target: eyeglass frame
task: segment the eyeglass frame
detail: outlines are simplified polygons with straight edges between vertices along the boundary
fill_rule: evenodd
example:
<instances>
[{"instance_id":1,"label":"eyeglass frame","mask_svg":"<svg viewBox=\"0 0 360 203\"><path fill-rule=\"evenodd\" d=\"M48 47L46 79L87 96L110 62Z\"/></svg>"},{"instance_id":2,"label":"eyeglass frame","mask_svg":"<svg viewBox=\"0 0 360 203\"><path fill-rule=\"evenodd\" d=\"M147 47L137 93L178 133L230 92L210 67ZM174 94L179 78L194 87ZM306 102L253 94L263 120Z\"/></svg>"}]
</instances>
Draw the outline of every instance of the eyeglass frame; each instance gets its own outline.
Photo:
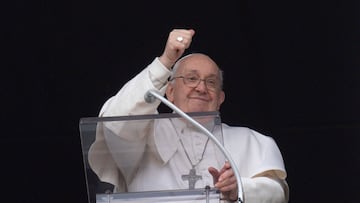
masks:
<instances>
[{"instance_id":1,"label":"eyeglass frame","mask_svg":"<svg viewBox=\"0 0 360 203\"><path fill-rule=\"evenodd\" d=\"M202 81L204 82L205 86L208 90L214 91L222 89L221 88L221 83L219 79L217 78L209 78L201 79L200 77L190 76L184 76L180 75L182 76L178 76L170 78L169 81L173 81L175 79L181 78L183 79L183 83L187 86L191 88L194 88L198 86L201 82ZM207 81L215 79L217 83L212 87L211 85L209 89L209 85L208 87L209 82ZM197 82L192 83L191 78L195 79L196 77Z\"/></svg>"}]
</instances>

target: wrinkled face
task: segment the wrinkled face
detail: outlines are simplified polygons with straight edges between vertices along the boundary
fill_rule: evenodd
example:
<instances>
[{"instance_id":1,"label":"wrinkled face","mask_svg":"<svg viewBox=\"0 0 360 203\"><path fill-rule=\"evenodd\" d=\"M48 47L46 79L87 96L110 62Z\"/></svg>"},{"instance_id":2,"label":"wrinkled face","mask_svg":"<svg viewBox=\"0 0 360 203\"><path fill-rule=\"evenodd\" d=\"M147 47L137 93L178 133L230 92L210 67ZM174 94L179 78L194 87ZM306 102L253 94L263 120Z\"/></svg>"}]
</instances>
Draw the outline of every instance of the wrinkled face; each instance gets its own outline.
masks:
<instances>
[{"instance_id":1,"label":"wrinkled face","mask_svg":"<svg viewBox=\"0 0 360 203\"><path fill-rule=\"evenodd\" d=\"M208 56L201 54L193 54L183 59L182 59L174 76L176 78L171 82L170 82L167 88L166 95L169 101L173 102L180 109L185 112L218 111L225 98L225 95L221 88L219 76L219 70L216 64ZM193 85L193 82L189 83L189 82L197 79L201 79L197 85ZM186 83L184 77L188 79Z\"/></svg>"}]
</instances>

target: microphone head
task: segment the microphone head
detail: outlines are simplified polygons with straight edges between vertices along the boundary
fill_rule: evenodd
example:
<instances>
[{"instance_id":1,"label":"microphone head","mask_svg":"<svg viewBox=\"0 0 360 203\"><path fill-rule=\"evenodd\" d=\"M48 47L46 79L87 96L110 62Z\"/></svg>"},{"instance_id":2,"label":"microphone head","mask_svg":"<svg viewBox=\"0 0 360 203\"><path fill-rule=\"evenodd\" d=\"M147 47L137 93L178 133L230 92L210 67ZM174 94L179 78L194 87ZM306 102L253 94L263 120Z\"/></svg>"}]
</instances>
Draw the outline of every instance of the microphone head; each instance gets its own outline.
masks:
<instances>
[{"instance_id":1,"label":"microphone head","mask_svg":"<svg viewBox=\"0 0 360 203\"><path fill-rule=\"evenodd\" d=\"M150 90L146 92L144 96L144 100L148 103L153 103L156 99L156 97L152 94Z\"/></svg>"}]
</instances>

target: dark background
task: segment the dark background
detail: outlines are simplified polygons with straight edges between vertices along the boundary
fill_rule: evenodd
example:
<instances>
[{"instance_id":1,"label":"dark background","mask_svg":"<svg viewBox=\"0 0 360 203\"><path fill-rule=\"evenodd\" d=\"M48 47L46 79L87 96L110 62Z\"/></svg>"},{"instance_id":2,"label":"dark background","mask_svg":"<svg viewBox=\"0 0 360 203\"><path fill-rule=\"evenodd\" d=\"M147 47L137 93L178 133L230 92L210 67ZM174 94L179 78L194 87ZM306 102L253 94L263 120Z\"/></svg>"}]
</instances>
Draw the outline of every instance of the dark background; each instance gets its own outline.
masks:
<instances>
[{"instance_id":1,"label":"dark background","mask_svg":"<svg viewBox=\"0 0 360 203\"><path fill-rule=\"evenodd\" d=\"M196 33L189 51L199 51L207 53L215 59L224 71L226 98L221 110L222 120L228 124L247 126L273 137L282 151L287 169L291 203L316 202L359 202L360 140L360 80L360 38L360 1L266 1L262 0L248 1L81 1L9 1L4 7L2 29L3 35L1 80L3 129L1 139L1 172L2 197L13 202L86 202L86 192L78 123L81 117L96 117L105 100L116 93L123 84L141 70L157 56L161 54L168 34L174 28L194 28Z\"/></svg>"}]
</instances>

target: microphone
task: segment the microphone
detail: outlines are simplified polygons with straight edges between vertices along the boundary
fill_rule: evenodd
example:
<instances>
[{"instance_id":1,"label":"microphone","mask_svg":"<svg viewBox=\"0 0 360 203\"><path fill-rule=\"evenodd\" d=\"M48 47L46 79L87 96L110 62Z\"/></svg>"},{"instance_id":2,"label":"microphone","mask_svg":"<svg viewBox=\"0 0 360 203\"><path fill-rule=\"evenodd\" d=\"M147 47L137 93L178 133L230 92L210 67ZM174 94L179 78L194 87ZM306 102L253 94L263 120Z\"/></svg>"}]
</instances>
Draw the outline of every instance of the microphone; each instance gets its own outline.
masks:
<instances>
[{"instance_id":1,"label":"microphone","mask_svg":"<svg viewBox=\"0 0 360 203\"><path fill-rule=\"evenodd\" d=\"M144 100L148 103L152 103L157 99L158 99L169 107L196 127L207 135L219 148L223 153L229 162L234 172L235 177L236 177L238 188L238 201L239 203L243 203L243 196L244 196L242 188L241 178L236 166L235 163L231 157L229 152L222 145L213 134L202 125L195 120L172 103L160 94L159 91L155 90L149 90L145 93L144 98Z\"/></svg>"},{"instance_id":2,"label":"microphone","mask_svg":"<svg viewBox=\"0 0 360 203\"><path fill-rule=\"evenodd\" d=\"M144 98L147 103L151 103L155 102L156 98L153 94L153 92L152 94L150 89L145 95Z\"/></svg>"}]
</instances>

